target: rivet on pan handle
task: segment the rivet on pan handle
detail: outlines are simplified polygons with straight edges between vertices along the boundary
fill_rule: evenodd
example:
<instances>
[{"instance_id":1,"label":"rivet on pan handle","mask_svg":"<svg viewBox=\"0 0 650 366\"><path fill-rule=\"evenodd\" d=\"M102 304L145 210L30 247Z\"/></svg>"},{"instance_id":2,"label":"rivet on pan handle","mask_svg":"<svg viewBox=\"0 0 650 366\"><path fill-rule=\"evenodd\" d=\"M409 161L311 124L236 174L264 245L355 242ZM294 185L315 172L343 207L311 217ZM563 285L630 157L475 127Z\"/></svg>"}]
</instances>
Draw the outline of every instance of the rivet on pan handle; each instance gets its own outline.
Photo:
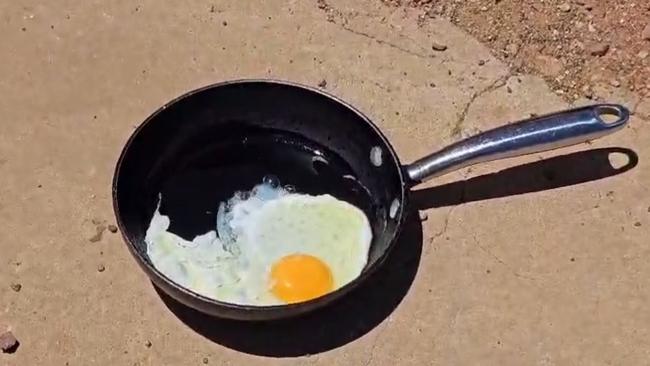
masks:
<instances>
[{"instance_id":1,"label":"rivet on pan handle","mask_svg":"<svg viewBox=\"0 0 650 366\"><path fill-rule=\"evenodd\" d=\"M405 168L412 183L415 184L474 164L550 150L573 145L596 139L621 129L629 119L629 110L623 106L614 104L598 104L532 118L487 131L455 143L441 150L416 161ZM608 121L609 117L615 117L614 121Z\"/></svg>"}]
</instances>

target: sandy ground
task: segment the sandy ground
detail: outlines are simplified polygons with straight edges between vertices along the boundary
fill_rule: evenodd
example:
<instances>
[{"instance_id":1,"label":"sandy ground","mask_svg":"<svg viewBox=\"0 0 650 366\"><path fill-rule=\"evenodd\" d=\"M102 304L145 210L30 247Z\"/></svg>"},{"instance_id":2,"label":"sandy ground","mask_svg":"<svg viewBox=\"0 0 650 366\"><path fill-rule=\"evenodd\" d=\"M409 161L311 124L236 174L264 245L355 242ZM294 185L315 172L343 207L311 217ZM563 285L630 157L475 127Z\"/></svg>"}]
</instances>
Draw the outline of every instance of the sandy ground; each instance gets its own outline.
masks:
<instances>
[{"instance_id":1,"label":"sandy ground","mask_svg":"<svg viewBox=\"0 0 650 366\"><path fill-rule=\"evenodd\" d=\"M443 0L381 0L391 6L409 6L420 10L419 20L425 22L432 17L441 17L460 27L478 39L490 48L493 54L509 66L512 70L539 75L547 81L555 93L571 103L584 96L594 100L601 99L600 87L619 88L650 98L650 1L604 0L557 0L535 1L505 0L473 0L465 1Z\"/></svg>"},{"instance_id":2,"label":"sandy ground","mask_svg":"<svg viewBox=\"0 0 650 366\"><path fill-rule=\"evenodd\" d=\"M372 283L331 309L283 324L245 324L198 317L161 298L131 257L119 236L106 230L99 239L96 230L114 222L110 186L115 162L133 127L170 99L186 91L220 80L247 77L275 77L315 85L326 79L328 90L352 103L373 118L391 140L405 163L466 135L531 115L569 107L541 78L515 73L477 41L443 19L431 19L419 26L416 12L371 1L331 1L325 5L309 1L188 1L164 4L151 0L138 3L61 1L0 2L0 56L0 262L0 332L10 329L22 343L14 354L0 354L1 365L392 365L642 365L650 358L649 271L650 197L649 140L647 100L604 89L607 100L636 107L630 126L617 134L573 148L483 165L445 176L417 189L413 198L429 219L411 226L385 270ZM430 49L434 40L453 46L441 53Z\"/></svg>"}]
</instances>

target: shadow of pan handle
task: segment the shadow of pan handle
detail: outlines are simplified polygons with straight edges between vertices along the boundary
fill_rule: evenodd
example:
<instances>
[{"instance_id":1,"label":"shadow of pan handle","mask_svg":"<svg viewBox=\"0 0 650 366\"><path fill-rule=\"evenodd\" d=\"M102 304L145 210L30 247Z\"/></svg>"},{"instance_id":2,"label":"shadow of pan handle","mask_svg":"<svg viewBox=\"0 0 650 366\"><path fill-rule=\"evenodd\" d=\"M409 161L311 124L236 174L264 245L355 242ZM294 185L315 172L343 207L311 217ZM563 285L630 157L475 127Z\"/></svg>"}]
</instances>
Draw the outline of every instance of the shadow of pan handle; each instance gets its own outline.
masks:
<instances>
[{"instance_id":1,"label":"shadow of pan handle","mask_svg":"<svg viewBox=\"0 0 650 366\"><path fill-rule=\"evenodd\" d=\"M510 196L559 188L601 179L620 174L634 168L638 163L638 155L632 150L625 148L611 147L578 152L555 157L510 168L494 173L480 176L431 188L413 191L412 199L416 208L422 210L502 197ZM615 163L628 160L620 165Z\"/></svg>"}]
</instances>

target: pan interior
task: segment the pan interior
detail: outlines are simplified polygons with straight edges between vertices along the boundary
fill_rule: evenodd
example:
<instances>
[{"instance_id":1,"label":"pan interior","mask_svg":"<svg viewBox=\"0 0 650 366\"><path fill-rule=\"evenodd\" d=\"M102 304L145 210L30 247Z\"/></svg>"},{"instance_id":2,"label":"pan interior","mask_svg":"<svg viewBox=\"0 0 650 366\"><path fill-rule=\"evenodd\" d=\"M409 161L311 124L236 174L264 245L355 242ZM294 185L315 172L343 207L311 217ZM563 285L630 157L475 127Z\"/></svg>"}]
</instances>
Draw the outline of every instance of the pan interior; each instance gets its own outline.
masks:
<instances>
[{"instance_id":1,"label":"pan interior","mask_svg":"<svg viewBox=\"0 0 650 366\"><path fill-rule=\"evenodd\" d=\"M183 97L157 112L138 129L125 148L116 173L115 190L116 208L127 237L142 260L149 262L143 238L161 193L162 199L161 212L171 217L170 230L187 239L214 229L218 205L232 196L237 191L248 190L270 175L277 177L282 185L293 185L297 192L315 195L327 193L356 205L365 212L371 222L373 237L367 268L382 256L392 241L401 216L403 193L398 161L377 131L357 112L335 100L316 91L295 86L268 82L245 82L213 86Z\"/></svg>"}]
</instances>

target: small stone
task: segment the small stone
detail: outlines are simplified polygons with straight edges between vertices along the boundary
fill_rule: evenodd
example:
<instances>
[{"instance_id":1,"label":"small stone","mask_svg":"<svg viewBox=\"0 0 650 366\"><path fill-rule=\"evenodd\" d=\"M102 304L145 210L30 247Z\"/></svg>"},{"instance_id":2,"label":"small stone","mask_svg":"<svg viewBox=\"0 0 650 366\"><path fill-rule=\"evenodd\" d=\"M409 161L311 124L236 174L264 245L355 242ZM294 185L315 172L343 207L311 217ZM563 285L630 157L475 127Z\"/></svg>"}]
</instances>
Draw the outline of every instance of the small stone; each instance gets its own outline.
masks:
<instances>
[{"instance_id":1,"label":"small stone","mask_svg":"<svg viewBox=\"0 0 650 366\"><path fill-rule=\"evenodd\" d=\"M202 359L203 364L208 364L209 362L208 358L206 356L204 359L203 357L203 361Z\"/></svg>"},{"instance_id":2,"label":"small stone","mask_svg":"<svg viewBox=\"0 0 650 366\"><path fill-rule=\"evenodd\" d=\"M634 226L637 227L641 227L642 225L642 223L638 221L636 222L635 222Z\"/></svg>"},{"instance_id":3,"label":"small stone","mask_svg":"<svg viewBox=\"0 0 650 366\"><path fill-rule=\"evenodd\" d=\"M642 39L647 40L645 41L650 41L650 23L648 23L642 32Z\"/></svg>"},{"instance_id":4,"label":"small stone","mask_svg":"<svg viewBox=\"0 0 650 366\"><path fill-rule=\"evenodd\" d=\"M0 335L0 349L1 349L3 353L14 353L18 348L20 344L19 342L12 333L13 332L8 331Z\"/></svg>"},{"instance_id":5,"label":"small stone","mask_svg":"<svg viewBox=\"0 0 650 366\"><path fill-rule=\"evenodd\" d=\"M593 0L576 0L575 2L576 4L581 6L585 9L589 11L593 9L594 5Z\"/></svg>"},{"instance_id":6,"label":"small stone","mask_svg":"<svg viewBox=\"0 0 650 366\"><path fill-rule=\"evenodd\" d=\"M107 226L108 230L109 231L112 233L117 233L118 229L116 225L111 224Z\"/></svg>"},{"instance_id":7,"label":"small stone","mask_svg":"<svg viewBox=\"0 0 650 366\"><path fill-rule=\"evenodd\" d=\"M587 50L590 55L599 57L604 56L608 52L610 47L609 44L600 42L598 43L594 43L588 46L587 45Z\"/></svg>"},{"instance_id":8,"label":"small stone","mask_svg":"<svg viewBox=\"0 0 650 366\"><path fill-rule=\"evenodd\" d=\"M318 87L323 88L325 88L327 85L327 81L324 79L323 79L318 83Z\"/></svg>"},{"instance_id":9,"label":"small stone","mask_svg":"<svg viewBox=\"0 0 650 366\"><path fill-rule=\"evenodd\" d=\"M99 264L101 265L98 265L97 269L98 273L99 271L100 273L105 271L105 266L103 264Z\"/></svg>"},{"instance_id":10,"label":"small stone","mask_svg":"<svg viewBox=\"0 0 650 366\"><path fill-rule=\"evenodd\" d=\"M147 340L144 345L146 345L144 346L148 348L152 347L152 342L148 340Z\"/></svg>"},{"instance_id":11,"label":"small stone","mask_svg":"<svg viewBox=\"0 0 650 366\"><path fill-rule=\"evenodd\" d=\"M106 226L102 224L100 224L96 226L96 231L94 235L88 239L89 241L93 243L98 242L102 239L103 234L106 229Z\"/></svg>"},{"instance_id":12,"label":"small stone","mask_svg":"<svg viewBox=\"0 0 650 366\"><path fill-rule=\"evenodd\" d=\"M570 259L571 262L575 262L576 259L573 257L571 258Z\"/></svg>"},{"instance_id":13,"label":"small stone","mask_svg":"<svg viewBox=\"0 0 650 366\"><path fill-rule=\"evenodd\" d=\"M485 60L479 60L478 63L479 66L481 66L485 65L486 61L485 63Z\"/></svg>"},{"instance_id":14,"label":"small stone","mask_svg":"<svg viewBox=\"0 0 650 366\"><path fill-rule=\"evenodd\" d=\"M432 88L435 88L436 86L436 84L432 82L428 85Z\"/></svg>"},{"instance_id":15,"label":"small stone","mask_svg":"<svg viewBox=\"0 0 650 366\"><path fill-rule=\"evenodd\" d=\"M512 43L510 44L508 44L505 48L506 52L510 55L514 55L517 54L518 50L518 46L516 44Z\"/></svg>"},{"instance_id":16,"label":"small stone","mask_svg":"<svg viewBox=\"0 0 650 366\"><path fill-rule=\"evenodd\" d=\"M640 51L637 55L637 57L643 60L643 59L647 58L650 53L647 51Z\"/></svg>"},{"instance_id":17,"label":"small stone","mask_svg":"<svg viewBox=\"0 0 650 366\"><path fill-rule=\"evenodd\" d=\"M19 283L12 283L10 286L12 290L16 292L20 292L22 288L22 285Z\"/></svg>"},{"instance_id":18,"label":"small stone","mask_svg":"<svg viewBox=\"0 0 650 366\"><path fill-rule=\"evenodd\" d=\"M228 25L227 21L223 21L222 24L223 26L227 26Z\"/></svg>"},{"instance_id":19,"label":"small stone","mask_svg":"<svg viewBox=\"0 0 650 366\"><path fill-rule=\"evenodd\" d=\"M621 86L621 82L620 81L616 79L612 79L610 82L610 85L617 88Z\"/></svg>"},{"instance_id":20,"label":"small stone","mask_svg":"<svg viewBox=\"0 0 650 366\"><path fill-rule=\"evenodd\" d=\"M447 45L441 43L433 42L432 45L432 49L435 51L439 51L441 52L447 50Z\"/></svg>"},{"instance_id":21,"label":"small stone","mask_svg":"<svg viewBox=\"0 0 650 366\"><path fill-rule=\"evenodd\" d=\"M558 8L560 10L563 12L570 12L571 10L571 8L570 4L566 3L559 5Z\"/></svg>"},{"instance_id":22,"label":"small stone","mask_svg":"<svg viewBox=\"0 0 650 366\"><path fill-rule=\"evenodd\" d=\"M419 220L423 222L428 220L428 213L424 211L420 211L419 214Z\"/></svg>"}]
</instances>

